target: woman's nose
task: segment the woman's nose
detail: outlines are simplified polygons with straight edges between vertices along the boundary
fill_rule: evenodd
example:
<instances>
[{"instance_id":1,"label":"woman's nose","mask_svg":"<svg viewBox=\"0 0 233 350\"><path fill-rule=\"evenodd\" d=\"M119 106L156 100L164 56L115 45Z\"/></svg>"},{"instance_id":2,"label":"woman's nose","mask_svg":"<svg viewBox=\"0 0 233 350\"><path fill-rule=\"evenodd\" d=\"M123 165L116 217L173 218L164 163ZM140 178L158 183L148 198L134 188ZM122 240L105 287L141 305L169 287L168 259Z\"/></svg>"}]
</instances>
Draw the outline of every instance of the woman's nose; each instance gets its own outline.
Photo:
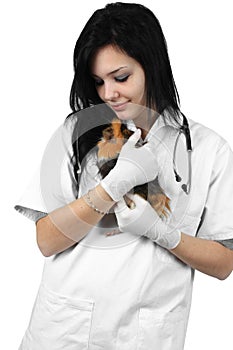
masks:
<instances>
[{"instance_id":1,"label":"woman's nose","mask_svg":"<svg viewBox=\"0 0 233 350\"><path fill-rule=\"evenodd\" d=\"M114 84L109 83L105 83L104 86L104 98L106 101L110 101L115 99L119 97L119 95L120 95L118 90L116 89L116 85Z\"/></svg>"}]
</instances>

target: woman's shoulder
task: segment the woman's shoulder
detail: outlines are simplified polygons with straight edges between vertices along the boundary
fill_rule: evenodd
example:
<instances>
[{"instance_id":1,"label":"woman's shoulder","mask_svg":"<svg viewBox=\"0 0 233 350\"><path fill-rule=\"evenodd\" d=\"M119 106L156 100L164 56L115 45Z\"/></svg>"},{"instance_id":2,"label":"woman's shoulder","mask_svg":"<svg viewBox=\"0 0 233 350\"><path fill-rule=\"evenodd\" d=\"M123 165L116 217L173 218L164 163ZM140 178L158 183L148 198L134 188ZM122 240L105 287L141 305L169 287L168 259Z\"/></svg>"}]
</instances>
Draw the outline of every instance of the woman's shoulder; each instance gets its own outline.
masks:
<instances>
[{"instance_id":1,"label":"woman's shoulder","mask_svg":"<svg viewBox=\"0 0 233 350\"><path fill-rule=\"evenodd\" d=\"M227 140L215 130L205 125L190 118L188 118L189 125L192 139L194 144L198 145L202 145L208 147L220 148L223 146L228 144Z\"/></svg>"}]
</instances>

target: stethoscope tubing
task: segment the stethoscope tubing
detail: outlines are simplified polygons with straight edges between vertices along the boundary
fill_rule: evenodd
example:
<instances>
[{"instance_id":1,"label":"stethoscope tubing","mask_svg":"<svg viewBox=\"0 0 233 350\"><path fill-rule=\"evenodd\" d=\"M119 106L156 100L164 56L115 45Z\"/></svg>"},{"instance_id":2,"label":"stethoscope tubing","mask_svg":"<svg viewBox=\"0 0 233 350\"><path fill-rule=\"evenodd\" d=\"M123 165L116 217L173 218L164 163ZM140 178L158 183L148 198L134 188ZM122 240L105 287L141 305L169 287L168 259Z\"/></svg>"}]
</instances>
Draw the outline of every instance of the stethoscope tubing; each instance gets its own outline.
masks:
<instances>
[{"instance_id":1,"label":"stethoscope tubing","mask_svg":"<svg viewBox=\"0 0 233 350\"><path fill-rule=\"evenodd\" d=\"M176 163L176 151L179 139L182 133L183 134L184 134L186 142L186 147L188 155L188 180L186 184L184 182L181 187L183 190L187 195L190 193L192 181L192 159L191 161L192 153L192 143L190 130L188 121L186 117L183 113L181 113L183 118L183 123L181 127L179 128L179 132L175 142L173 153L173 169L175 176L175 178L177 182L181 182L183 180L182 179L177 170Z\"/></svg>"}]
</instances>

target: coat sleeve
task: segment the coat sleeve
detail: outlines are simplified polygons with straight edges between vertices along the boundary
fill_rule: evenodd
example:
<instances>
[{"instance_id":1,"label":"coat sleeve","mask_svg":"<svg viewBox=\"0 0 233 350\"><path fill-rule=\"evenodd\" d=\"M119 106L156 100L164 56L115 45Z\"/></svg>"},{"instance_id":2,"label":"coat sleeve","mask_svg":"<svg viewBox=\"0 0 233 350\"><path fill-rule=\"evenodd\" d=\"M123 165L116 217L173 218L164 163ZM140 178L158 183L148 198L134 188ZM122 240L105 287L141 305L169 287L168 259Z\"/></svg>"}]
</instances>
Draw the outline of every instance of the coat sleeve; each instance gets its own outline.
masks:
<instances>
[{"instance_id":1,"label":"coat sleeve","mask_svg":"<svg viewBox=\"0 0 233 350\"><path fill-rule=\"evenodd\" d=\"M72 163L73 155L72 141L75 119L73 119L65 122L56 130L49 141L42 157L40 165L28 185L23 194L14 207L16 210L35 222L50 212L71 202L77 198L78 194L78 185L74 175L73 167Z\"/></svg>"},{"instance_id":2,"label":"coat sleeve","mask_svg":"<svg viewBox=\"0 0 233 350\"><path fill-rule=\"evenodd\" d=\"M210 239L220 241L228 240L233 238L233 153L228 143L226 141L221 147L216 154L214 165L212 171L210 184L209 185L208 194L198 231L198 237L206 239Z\"/></svg>"}]
</instances>

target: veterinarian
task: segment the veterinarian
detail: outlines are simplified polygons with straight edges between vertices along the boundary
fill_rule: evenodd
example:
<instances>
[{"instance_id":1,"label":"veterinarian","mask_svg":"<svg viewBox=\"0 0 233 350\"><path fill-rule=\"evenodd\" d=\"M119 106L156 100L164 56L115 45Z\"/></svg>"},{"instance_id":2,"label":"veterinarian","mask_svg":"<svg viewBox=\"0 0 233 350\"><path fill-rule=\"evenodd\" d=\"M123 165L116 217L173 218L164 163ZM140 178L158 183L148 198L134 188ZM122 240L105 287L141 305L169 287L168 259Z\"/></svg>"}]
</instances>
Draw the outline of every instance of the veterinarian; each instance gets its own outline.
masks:
<instances>
[{"instance_id":1,"label":"veterinarian","mask_svg":"<svg viewBox=\"0 0 233 350\"><path fill-rule=\"evenodd\" d=\"M28 327L20 345L20 350L97 350L101 349L110 350L183 350L191 301L192 287L195 269L224 281L233 269L233 155L228 142L215 132L183 115L179 107L179 97L173 77L164 36L158 20L150 10L138 4L113 3L95 12L84 28L77 41L74 53L74 67L75 71L70 98L72 112L61 127L57 129L45 150L41 163L40 170L15 208L21 213L35 221L38 247L46 258L41 282ZM103 128L110 122L112 116L117 116L134 133L124 145L115 166L104 179L100 178L95 145L101 137ZM132 209L127 206L124 199L134 186L153 181L157 178L165 194L169 197L171 210L167 218L161 218L148 201L136 194L128 194L134 205ZM142 147L135 147L140 142Z\"/></svg>"}]
</instances>

